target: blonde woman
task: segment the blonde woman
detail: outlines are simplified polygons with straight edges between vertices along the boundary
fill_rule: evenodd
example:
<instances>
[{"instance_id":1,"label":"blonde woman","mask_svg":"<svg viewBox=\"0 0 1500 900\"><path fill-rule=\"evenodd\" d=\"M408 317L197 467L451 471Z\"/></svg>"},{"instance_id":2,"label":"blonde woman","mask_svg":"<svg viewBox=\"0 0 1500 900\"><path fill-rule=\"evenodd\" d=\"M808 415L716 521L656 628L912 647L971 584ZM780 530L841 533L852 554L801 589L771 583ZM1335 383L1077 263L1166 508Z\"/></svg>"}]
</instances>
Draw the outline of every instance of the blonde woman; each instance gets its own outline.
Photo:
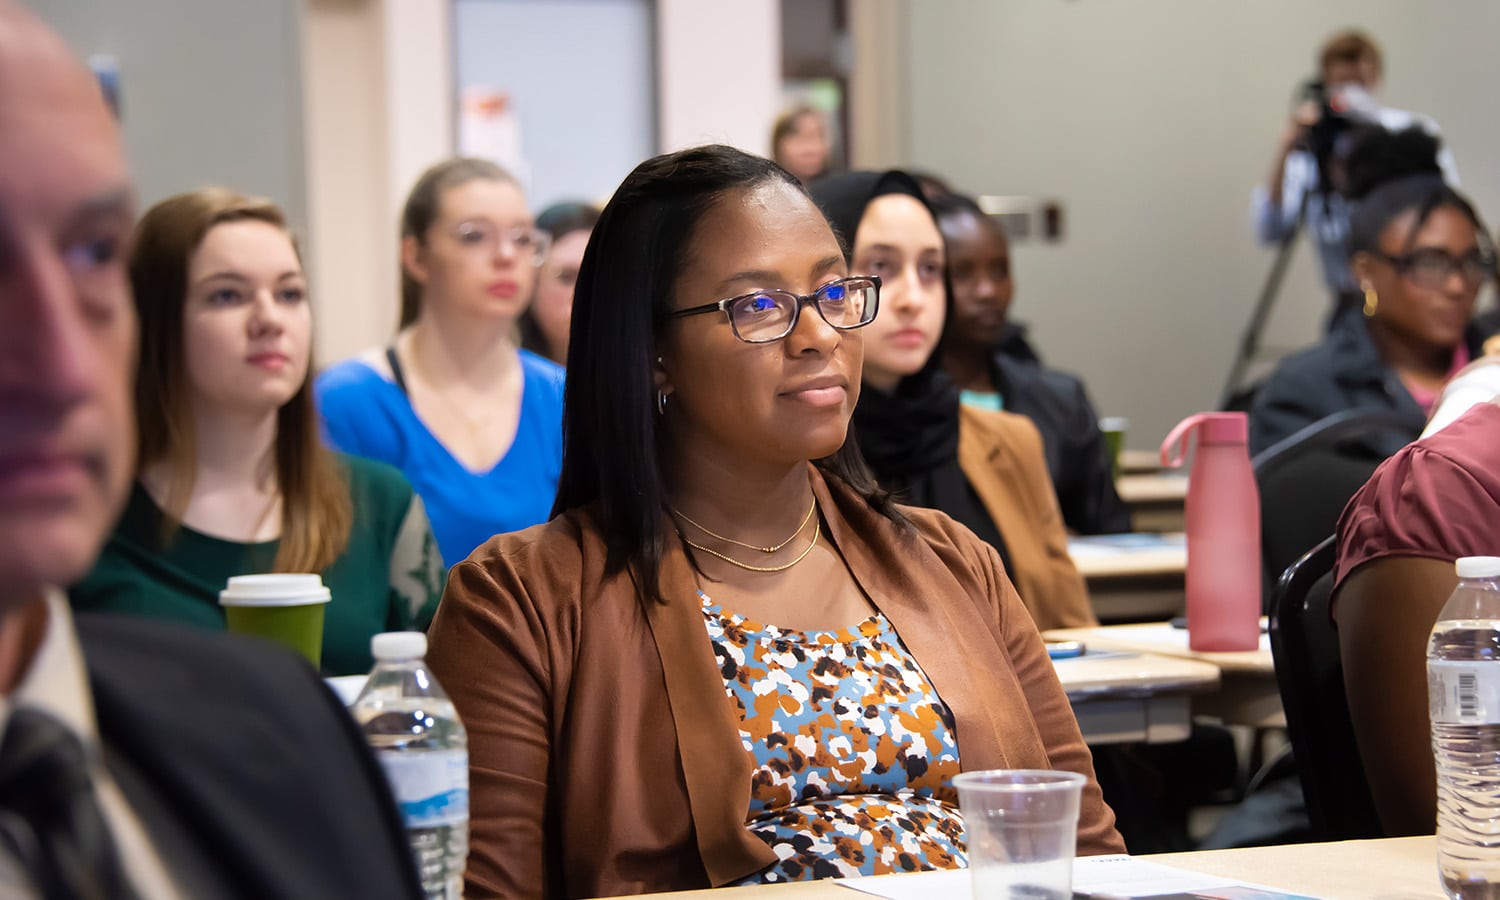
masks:
<instances>
[{"instance_id":1,"label":"blonde woman","mask_svg":"<svg viewBox=\"0 0 1500 900\"><path fill-rule=\"evenodd\" d=\"M136 388L139 471L128 505L94 571L71 592L78 608L146 614L222 629L217 596L229 576L262 572L320 572L331 590L322 656L325 674L354 674L370 668L369 638L382 630L426 628L441 592L442 570L421 504L400 474L386 466L333 453L321 445L310 380L312 315L299 254L281 211L272 203L219 189L172 196L147 212L136 229L129 268L142 339Z\"/></svg>"},{"instance_id":2,"label":"blonde woman","mask_svg":"<svg viewBox=\"0 0 1500 900\"><path fill-rule=\"evenodd\" d=\"M402 214L402 304L400 331L387 346L373 348L322 373L316 387L329 438L338 448L399 467L422 497L445 563L451 567L494 534L521 529L549 518L562 460L562 367L516 345L517 320L526 308L551 239L536 227L517 181L488 161L459 158L437 164L417 179Z\"/></svg>"}]
</instances>

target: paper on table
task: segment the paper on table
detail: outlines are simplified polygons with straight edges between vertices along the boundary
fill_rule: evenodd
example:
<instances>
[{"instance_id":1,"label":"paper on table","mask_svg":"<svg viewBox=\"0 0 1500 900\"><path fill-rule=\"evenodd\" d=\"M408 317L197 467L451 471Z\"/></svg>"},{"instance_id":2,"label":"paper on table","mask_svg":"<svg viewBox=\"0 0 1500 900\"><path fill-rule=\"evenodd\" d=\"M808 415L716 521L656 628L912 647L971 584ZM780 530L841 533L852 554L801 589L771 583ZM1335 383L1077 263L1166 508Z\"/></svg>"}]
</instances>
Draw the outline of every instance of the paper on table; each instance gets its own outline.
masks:
<instances>
[{"instance_id":1,"label":"paper on table","mask_svg":"<svg viewBox=\"0 0 1500 900\"><path fill-rule=\"evenodd\" d=\"M1068 551L1071 557L1107 558L1169 550L1182 550L1185 546L1185 536L1181 534L1139 533L1118 534L1069 537L1067 544Z\"/></svg>"},{"instance_id":2,"label":"paper on table","mask_svg":"<svg viewBox=\"0 0 1500 900\"><path fill-rule=\"evenodd\" d=\"M1088 894L1097 898L1130 897L1138 898L1177 894L1190 894L1203 897L1244 898L1291 898L1296 896L1272 888L1217 876L1194 872L1124 855L1079 858L1074 861L1074 894Z\"/></svg>"},{"instance_id":3,"label":"paper on table","mask_svg":"<svg viewBox=\"0 0 1500 900\"><path fill-rule=\"evenodd\" d=\"M325 682L346 706L352 705L363 688L368 676L364 675L353 675L351 676L339 676L324 678Z\"/></svg>"},{"instance_id":4,"label":"paper on table","mask_svg":"<svg viewBox=\"0 0 1500 900\"><path fill-rule=\"evenodd\" d=\"M1214 891L1210 896L1239 897L1290 897L1294 896L1242 882L1167 866L1124 855L1075 858L1073 884L1075 894L1093 894L1102 897L1141 897ZM967 897L971 890L968 870L945 870L914 875L882 876L842 880L838 886L891 900L931 900L935 898ZM1238 889L1251 888L1250 893Z\"/></svg>"},{"instance_id":5,"label":"paper on table","mask_svg":"<svg viewBox=\"0 0 1500 900\"><path fill-rule=\"evenodd\" d=\"M960 898L969 896L971 889L969 872L965 869L927 872L911 875L877 876L839 880L838 886L892 900L929 900L929 898L948 897Z\"/></svg>"}]
</instances>

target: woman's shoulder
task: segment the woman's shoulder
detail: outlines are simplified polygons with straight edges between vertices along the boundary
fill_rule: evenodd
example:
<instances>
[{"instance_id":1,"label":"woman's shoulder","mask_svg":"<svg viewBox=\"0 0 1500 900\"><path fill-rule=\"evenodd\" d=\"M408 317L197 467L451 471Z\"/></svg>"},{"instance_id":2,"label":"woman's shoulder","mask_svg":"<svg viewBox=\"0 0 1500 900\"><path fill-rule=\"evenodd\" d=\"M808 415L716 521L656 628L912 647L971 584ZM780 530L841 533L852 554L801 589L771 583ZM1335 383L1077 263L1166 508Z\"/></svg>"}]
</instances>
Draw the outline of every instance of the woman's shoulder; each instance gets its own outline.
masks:
<instances>
[{"instance_id":1,"label":"woman's shoulder","mask_svg":"<svg viewBox=\"0 0 1500 900\"><path fill-rule=\"evenodd\" d=\"M1043 437L1036 424L1027 416L1012 412L980 409L964 405L960 411L960 461L968 474L979 462L987 463L995 459L997 454L1006 454L1014 461L1029 463L1045 468L1046 460Z\"/></svg>"},{"instance_id":2,"label":"woman's shoulder","mask_svg":"<svg viewBox=\"0 0 1500 900\"><path fill-rule=\"evenodd\" d=\"M1364 562L1391 555L1420 556L1449 560L1468 555L1493 553L1493 534L1500 521L1500 460L1491 452L1500 436L1500 407L1483 402L1440 431L1407 446L1382 463L1345 508L1338 525L1339 554L1335 580L1339 581Z\"/></svg>"},{"instance_id":3,"label":"woman's shoulder","mask_svg":"<svg viewBox=\"0 0 1500 900\"><path fill-rule=\"evenodd\" d=\"M415 494L414 489L400 470L384 462L338 451L333 452L346 473L349 482L351 497L358 515L362 506L373 506L404 509L409 506Z\"/></svg>"},{"instance_id":4,"label":"woman's shoulder","mask_svg":"<svg viewBox=\"0 0 1500 900\"><path fill-rule=\"evenodd\" d=\"M960 427L1006 439L1034 440L1040 443L1040 433L1033 421L1027 416L1010 411L985 409L963 404L960 408Z\"/></svg>"},{"instance_id":5,"label":"woman's shoulder","mask_svg":"<svg viewBox=\"0 0 1500 900\"><path fill-rule=\"evenodd\" d=\"M555 516L548 521L522 530L495 535L475 549L466 559L455 566L450 581L450 594L454 584L476 581L497 583L507 587L510 592L577 601L592 571L595 578L602 573L605 552L602 537L590 516L585 511L575 510Z\"/></svg>"},{"instance_id":6,"label":"woman's shoulder","mask_svg":"<svg viewBox=\"0 0 1500 900\"><path fill-rule=\"evenodd\" d=\"M1462 502L1480 502L1491 516L1500 514L1500 459L1492 451L1500 435L1500 406L1489 402L1476 405L1445 428L1406 446L1380 465L1356 498L1373 493L1384 487L1391 495L1391 499L1408 507L1431 504L1430 514L1447 518L1442 509L1458 512L1456 506Z\"/></svg>"},{"instance_id":7,"label":"woman's shoulder","mask_svg":"<svg viewBox=\"0 0 1500 900\"><path fill-rule=\"evenodd\" d=\"M545 391L550 398L554 396L560 405L565 381L565 369L556 363L522 347L517 351L522 365L523 374L528 390L535 388Z\"/></svg>"},{"instance_id":8,"label":"woman's shoulder","mask_svg":"<svg viewBox=\"0 0 1500 900\"><path fill-rule=\"evenodd\" d=\"M920 565L921 553L913 554L913 545L935 553L950 569L959 568L970 571L977 571L976 567L983 566L994 549L975 535L970 529L941 510L897 504L895 509L905 521L889 519L873 509L858 518L879 522L878 528L856 525L862 540L877 558L887 561L901 560L903 565Z\"/></svg>"},{"instance_id":9,"label":"woman's shoulder","mask_svg":"<svg viewBox=\"0 0 1500 900\"><path fill-rule=\"evenodd\" d=\"M321 398L346 393L363 393L383 384L392 384L390 370L384 358L384 349L372 347L355 356L324 368L315 379L316 388Z\"/></svg>"},{"instance_id":10,"label":"woman's shoulder","mask_svg":"<svg viewBox=\"0 0 1500 900\"><path fill-rule=\"evenodd\" d=\"M1295 351L1282 358L1275 367L1268 379L1267 384L1300 384L1311 380L1332 381L1335 374L1334 366L1339 357L1347 354L1338 341L1327 338Z\"/></svg>"}]
</instances>

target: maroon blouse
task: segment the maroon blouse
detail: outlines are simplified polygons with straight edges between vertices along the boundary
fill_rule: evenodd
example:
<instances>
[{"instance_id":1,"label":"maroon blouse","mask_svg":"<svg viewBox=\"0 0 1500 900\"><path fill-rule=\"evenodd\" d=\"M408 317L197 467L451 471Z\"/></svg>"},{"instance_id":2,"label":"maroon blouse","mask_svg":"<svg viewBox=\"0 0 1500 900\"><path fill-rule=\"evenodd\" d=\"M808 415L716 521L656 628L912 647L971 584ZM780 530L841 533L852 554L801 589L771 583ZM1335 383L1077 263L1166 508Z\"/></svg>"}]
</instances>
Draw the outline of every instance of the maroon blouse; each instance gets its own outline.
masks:
<instances>
[{"instance_id":1,"label":"maroon blouse","mask_svg":"<svg viewBox=\"0 0 1500 900\"><path fill-rule=\"evenodd\" d=\"M1335 569L1335 592L1354 569L1367 562L1389 556L1421 557L1450 561L1467 556L1500 555L1500 407L1488 402L1477 404L1443 430L1407 446L1383 463L1345 508L1338 524L1338 551Z\"/></svg>"}]
</instances>

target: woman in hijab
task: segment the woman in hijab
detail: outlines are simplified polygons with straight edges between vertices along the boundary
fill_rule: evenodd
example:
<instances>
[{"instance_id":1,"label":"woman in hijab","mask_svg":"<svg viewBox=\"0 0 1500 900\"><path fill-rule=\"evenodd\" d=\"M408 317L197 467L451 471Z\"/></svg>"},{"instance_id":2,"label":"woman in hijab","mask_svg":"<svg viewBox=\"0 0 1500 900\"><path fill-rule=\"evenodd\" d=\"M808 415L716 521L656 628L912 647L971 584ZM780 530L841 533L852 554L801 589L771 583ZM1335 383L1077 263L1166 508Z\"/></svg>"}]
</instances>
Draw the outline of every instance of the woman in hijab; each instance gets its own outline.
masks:
<instances>
[{"instance_id":1,"label":"woman in hijab","mask_svg":"<svg viewBox=\"0 0 1500 900\"><path fill-rule=\"evenodd\" d=\"M882 484L909 504L942 510L996 548L1039 629L1097 625L1082 579L1067 553L1066 536L1037 428L1020 415L961 406L958 389L943 372L938 346L950 304L942 234L917 182L905 172L854 172L818 181L809 190L843 240L851 272L882 278L881 312L865 332L866 348L860 397L853 418L855 440Z\"/></svg>"}]
</instances>

